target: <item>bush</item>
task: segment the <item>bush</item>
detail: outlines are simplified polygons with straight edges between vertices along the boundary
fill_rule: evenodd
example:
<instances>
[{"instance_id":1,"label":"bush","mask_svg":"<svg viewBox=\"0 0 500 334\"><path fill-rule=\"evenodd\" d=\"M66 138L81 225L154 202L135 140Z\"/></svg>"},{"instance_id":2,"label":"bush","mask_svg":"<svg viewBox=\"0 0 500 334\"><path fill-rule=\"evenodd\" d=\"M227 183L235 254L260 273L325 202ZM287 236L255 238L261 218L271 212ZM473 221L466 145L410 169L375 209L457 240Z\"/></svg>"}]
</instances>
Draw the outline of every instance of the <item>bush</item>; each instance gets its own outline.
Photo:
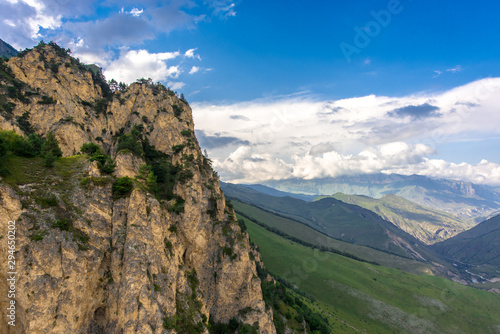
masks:
<instances>
[{"instance_id":1,"label":"bush","mask_svg":"<svg viewBox=\"0 0 500 334\"><path fill-rule=\"evenodd\" d=\"M102 154L99 153L92 155L89 160L92 161L97 161L97 164L99 169L101 173L107 174L111 174L114 172L116 165L109 155Z\"/></svg>"},{"instance_id":2,"label":"bush","mask_svg":"<svg viewBox=\"0 0 500 334\"><path fill-rule=\"evenodd\" d=\"M81 152L89 155L89 161L98 161L98 167L101 173L107 174L111 174L115 171L116 165L109 155L103 154L101 149L99 145L92 143L84 143L81 148Z\"/></svg>"},{"instance_id":3,"label":"bush","mask_svg":"<svg viewBox=\"0 0 500 334\"><path fill-rule=\"evenodd\" d=\"M51 227L56 228L58 228L65 231L70 231L72 227L72 224L70 220L66 218L58 220L53 224L52 225Z\"/></svg>"},{"instance_id":4,"label":"bush","mask_svg":"<svg viewBox=\"0 0 500 334\"><path fill-rule=\"evenodd\" d=\"M172 146L172 149L174 153L179 153L183 150L185 146L184 144L179 144L181 145L176 145Z\"/></svg>"},{"instance_id":5,"label":"bush","mask_svg":"<svg viewBox=\"0 0 500 334\"><path fill-rule=\"evenodd\" d=\"M142 140L143 140L141 131L144 128L139 126L135 126L129 134L121 134L118 139L118 144L117 151L124 150L122 149L127 149L134 153L135 155L140 156L143 154Z\"/></svg>"},{"instance_id":6,"label":"bush","mask_svg":"<svg viewBox=\"0 0 500 334\"><path fill-rule=\"evenodd\" d=\"M154 194L157 192L158 188L157 182L157 178L151 170L151 173L150 171L146 180L146 184L149 190Z\"/></svg>"},{"instance_id":7,"label":"bush","mask_svg":"<svg viewBox=\"0 0 500 334\"><path fill-rule=\"evenodd\" d=\"M93 104L87 101L83 100L80 101L80 102L83 106L92 107L93 107Z\"/></svg>"},{"instance_id":8,"label":"bush","mask_svg":"<svg viewBox=\"0 0 500 334\"><path fill-rule=\"evenodd\" d=\"M34 133L33 133L28 136L28 140L31 145L33 149L34 156L38 156L41 154L42 150L43 142L44 142L39 136Z\"/></svg>"},{"instance_id":9,"label":"bush","mask_svg":"<svg viewBox=\"0 0 500 334\"><path fill-rule=\"evenodd\" d=\"M1 106L1 107L6 113L11 114L15 107L16 106L15 103L9 102L7 102L2 105Z\"/></svg>"},{"instance_id":10,"label":"bush","mask_svg":"<svg viewBox=\"0 0 500 334\"><path fill-rule=\"evenodd\" d=\"M126 176L116 180L112 187L112 194L114 199L118 199L120 198L127 197L131 192L133 188L133 181L130 177Z\"/></svg>"},{"instance_id":11,"label":"bush","mask_svg":"<svg viewBox=\"0 0 500 334\"><path fill-rule=\"evenodd\" d=\"M38 230L38 231L33 232L30 236L30 239L34 241L38 241L43 240L43 239L47 232Z\"/></svg>"},{"instance_id":12,"label":"bush","mask_svg":"<svg viewBox=\"0 0 500 334\"><path fill-rule=\"evenodd\" d=\"M59 147L58 142L55 136L52 132L49 132L46 137L45 141L42 146L41 149L41 155L45 157L50 152L53 156L57 157L61 157L62 156L62 152L60 148Z\"/></svg>"},{"instance_id":13,"label":"bush","mask_svg":"<svg viewBox=\"0 0 500 334\"><path fill-rule=\"evenodd\" d=\"M6 154L8 150L8 145L4 139L2 138L0 138L0 158L4 157Z\"/></svg>"},{"instance_id":14,"label":"bush","mask_svg":"<svg viewBox=\"0 0 500 334\"><path fill-rule=\"evenodd\" d=\"M180 114L181 116L183 110L176 104L175 104L173 105L172 106L173 110L176 117L180 117Z\"/></svg>"},{"instance_id":15,"label":"bush","mask_svg":"<svg viewBox=\"0 0 500 334\"><path fill-rule=\"evenodd\" d=\"M163 326L165 329L172 330L176 328L177 322L179 322L182 320L177 316L172 316L170 317L166 317L164 320Z\"/></svg>"},{"instance_id":16,"label":"bush","mask_svg":"<svg viewBox=\"0 0 500 334\"><path fill-rule=\"evenodd\" d=\"M103 115L106 111L107 107L110 100L108 98L104 98L102 99L97 101L94 106L94 109L98 115L99 114L102 113Z\"/></svg>"},{"instance_id":17,"label":"bush","mask_svg":"<svg viewBox=\"0 0 500 334\"><path fill-rule=\"evenodd\" d=\"M8 150L8 145L3 138L0 138L0 176L5 176L9 175L9 171L8 170L5 166L4 160Z\"/></svg>"},{"instance_id":18,"label":"bush","mask_svg":"<svg viewBox=\"0 0 500 334\"><path fill-rule=\"evenodd\" d=\"M56 100L51 97L43 95L42 98L42 100L37 102L39 104L45 105L56 104L57 102Z\"/></svg>"},{"instance_id":19,"label":"bush","mask_svg":"<svg viewBox=\"0 0 500 334\"><path fill-rule=\"evenodd\" d=\"M42 198L36 198L35 201L43 207L54 207L58 205L57 198L54 194L53 194L48 197Z\"/></svg>"},{"instance_id":20,"label":"bush","mask_svg":"<svg viewBox=\"0 0 500 334\"><path fill-rule=\"evenodd\" d=\"M100 164L105 164L106 160L108 156L99 152L99 153L91 155L89 158L90 161L97 161L99 165Z\"/></svg>"},{"instance_id":21,"label":"bush","mask_svg":"<svg viewBox=\"0 0 500 334\"><path fill-rule=\"evenodd\" d=\"M53 64L50 64L50 68L53 73L57 74L59 71L59 64L55 63L51 63Z\"/></svg>"},{"instance_id":22,"label":"bush","mask_svg":"<svg viewBox=\"0 0 500 334\"><path fill-rule=\"evenodd\" d=\"M11 144L11 149L14 154L19 156L28 157L33 157L37 155L37 153L34 148L30 142L27 138L21 136L17 136Z\"/></svg>"},{"instance_id":23,"label":"bush","mask_svg":"<svg viewBox=\"0 0 500 334\"><path fill-rule=\"evenodd\" d=\"M98 166L101 173L107 174L111 174L115 171L116 165L110 156L106 156L106 159L104 163L98 163Z\"/></svg>"},{"instance_id":24,"label":"bush","mask_svg":"<svg viewBox=\"0 0 500 334\"><path fill-rule=\"evenodd\" d=\"M169 213L170 212L173 212L177 214L183 213L184 212L184 208L185 200L179 197L176 199L176 203L173 206L168 208Z\"/></svg>"},{"instance_id":25,"label":"bush","mask_svg":"<svg viewBox=\"0 0 500 334\"><path fill-rule=\"evenodd\" d=\"M94 143L84 143L81 148L80 151L85 154L92 155L93 155L96 153L102 152L100 146Z\"/></svg>"},{"instance_id":26,"label":"bush","mask_svg":"<svg viewBox=\"0 0 500 334\"><path fill-rule=\"evenodd\" d=\"M243 219L238 219L237 222L238 220L238 224L242 233L244 233L247 229L246 225Z\"/></svg>"},{"instance_id":27,"label":"bush","mask_svg":"<svg viewBox=\"0 0 500 334\"><path fill-rule=\"evenodd\" d=\"M17 117L16 119L19 127L27 134L35 133L34 132L34 130L29 120L30 116L30 114L29 112L25 112L21 117Z\"/></svg>"},{"instance_id":28,"label":"bush","mask_svg":"<svg viewBox=\"0 0 500 334\"><path fill-rule=\"evenodd\" d=\"M57 158L53 154L50 150L49 152L45 154L44 159L44 166L47 167L53 167Z\"/></svg>"}]
</instances>

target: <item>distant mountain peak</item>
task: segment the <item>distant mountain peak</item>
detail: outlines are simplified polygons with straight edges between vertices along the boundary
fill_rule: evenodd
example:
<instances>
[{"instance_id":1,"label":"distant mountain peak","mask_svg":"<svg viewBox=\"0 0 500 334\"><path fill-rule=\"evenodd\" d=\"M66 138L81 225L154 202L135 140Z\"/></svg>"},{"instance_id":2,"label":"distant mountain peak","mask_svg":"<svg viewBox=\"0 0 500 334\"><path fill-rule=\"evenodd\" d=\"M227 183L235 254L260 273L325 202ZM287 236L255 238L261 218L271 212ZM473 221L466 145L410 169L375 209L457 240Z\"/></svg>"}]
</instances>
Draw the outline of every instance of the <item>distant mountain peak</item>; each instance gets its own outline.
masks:
<instances>
[{"instance_id":1,"label":"distant mountain peak","mask_svg":"<svg viewBox=\"0 0 500 334\"><path fill-rule=\"evenodd\" d=\"M1 39L0 40L0 57L5 57L9 58L12 57L17 56L18 52L15 48Z\"/></svg>"}]
</instances>

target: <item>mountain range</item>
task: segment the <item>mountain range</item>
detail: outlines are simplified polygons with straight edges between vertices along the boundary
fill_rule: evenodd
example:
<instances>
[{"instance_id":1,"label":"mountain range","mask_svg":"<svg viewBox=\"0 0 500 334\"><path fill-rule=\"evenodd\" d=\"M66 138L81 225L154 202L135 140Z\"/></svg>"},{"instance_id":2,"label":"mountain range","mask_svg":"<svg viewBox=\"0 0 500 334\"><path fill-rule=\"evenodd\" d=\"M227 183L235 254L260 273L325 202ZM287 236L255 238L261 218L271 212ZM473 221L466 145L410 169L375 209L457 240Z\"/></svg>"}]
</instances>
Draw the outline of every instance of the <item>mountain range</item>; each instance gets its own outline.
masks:
<instances>
[{"instance_id":1,"label":"mountain range","mask_svg":"<svg viewBox=\"0 0 500 334\"><path fill-rule=\"evenodd\" d=\"M500 300L497 294L490 292L500 292L497 267L484 263L490 260L489 254L499 247L494 242L497 225L487 221L479 224L471 230L474 237L489 241L491 247L469 249L467 240L461 246L464 253L474 254L477 265L458 263L446 257L439 249L448 242L437 243L432 246L420 245L429 251L424 255L433 257L431 261L415 257L411 258L361 245L363 238L344 241L327 235L315 222L336 225L340 229L359 228L362 236L364 228L355 215L342 215L342 210L330 211L324 216L325 208L320 202L342 206L340 202L332 202L333 198L319 198L314 202L305 202L278 192L280 197L274 197L243 186L222 183L222 187L241 221L247 225L251 240L257 244L267 267L288 282L316 298L316 302L333 325L333 333L460 333L471 333L476 332L495 333L499 318ZM386 210L402 209L407 205L426 218L436 214L432 209L422 207L393 195L387 195L391 200L383 201ZM466 231L448 240L461 239L471 232ZM372 240L378 239L381 235L373 228ZM454 283L450 279L478 288L477 289ZM339 224L344 218L351 226ZM407 210L401 217L408 216L412 210ZM377 200L358 196L379 204ZM401 240L406 232L400 231ZM355 206L346 204L345 209ZM395 202L401 206L391 207ZM413 218L418 222L418 213Z\"/></svg>"},{"instance_id":2,"label":"mountain range","mask_svg":"<svg viewBox=\"0 0 500 334\"><path fill-rule=\"evenodd\" d=\"M500 193L492 188L475 184L468 182L429 178L424 176L414 175L409 176L393 174L366 174L368 175L348 176L308 180L298 179L274 180L262 182L267 186L281 191L311 195L332 195L338 193L349 195L362 195L381 199L384 195L393 194L423 206L448 212L457 216L461 219L467 219L474 222L480 222L500 212Z\"/></svg>"},{"instance_id":3,"label":"mountain range","mask_svg":"<svg viewBox=\"0 0 500 334\"><path fill-rule=\"evenodd\" d=\"M283 232L301 239L312 233L296 225L303 224L328 237L357 245L366 246L376 250L428 264L434 274L444 276L468 284L476 282L485 283L500 276L497 247L499 240L497 223L500 215L476 225L459 219L450 214L437 210L424 207L394 195L386 195L381 199L375 199L363 196L337 194L332 197L318 197L313 203L290 197L276 197L259 192L246 186L236 185L222 182L221 187L228 198L237 200L250 205L236 204L237 212L267 220L266 224ZM337 243L335 248L349 249L350 252L372 260L373 258L364 251ZM401 264L394 265L394 259L384 259L384 265L406 270ZM333 242L317 242L323 237L315 236L314 238L308 237L309 242L324 246ZM498 283L488 287L497 289ZM438 237L445 229L447 232ZM487 288L486 284L478 287Z\"/></svg>"},{"instance_id":4,"label":"mountain range","mask_svg":"<svg viewBox=\"0 0 500 334\"><path fill-rule=\"evenodd\" d=\"M423 243L373 212L356 205L348 204L334 198L325 198L313 202L309 202L289 197L276 197L264 194L246 187L221 182L221 187L228 198L236 198L241 201L248 203L280 215L297 220L333 238L356 244L370 247L405 257L427 261L435 260L434 256L428 251Z\"/></svg>"},{"instance_id":5,"label":"mountain range","mask_svg":"<svg viewBox=\"0 0 500 334\"><path fill-rule=\"evenodd\" d=\"M432 244L449 238L471 228L477 225L469 220L461 219L450 213L420 205L393 194L388 194L379 199L375 199L370 197L359 195L347 195L338 193L331 196L344 202L357 205L374 212L410 234L427 244Z\"/></svg>"}]
</instances>

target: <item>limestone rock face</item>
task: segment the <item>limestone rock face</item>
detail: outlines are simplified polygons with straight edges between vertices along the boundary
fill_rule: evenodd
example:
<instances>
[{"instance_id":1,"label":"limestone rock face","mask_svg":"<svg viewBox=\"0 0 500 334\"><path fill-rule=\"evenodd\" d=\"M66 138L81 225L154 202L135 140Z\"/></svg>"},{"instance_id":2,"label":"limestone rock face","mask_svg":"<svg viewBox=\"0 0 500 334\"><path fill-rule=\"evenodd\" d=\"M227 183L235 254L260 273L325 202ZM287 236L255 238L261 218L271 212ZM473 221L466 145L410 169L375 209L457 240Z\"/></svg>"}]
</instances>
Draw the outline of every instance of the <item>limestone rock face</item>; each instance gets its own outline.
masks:
<instances>
[{"instance_id":1,"label":"limestone rock face","mask_svg":"<svg viewBox=\"0 0 500 334\"><path fill-rule=\"evenodd\" d=\"M194 134L194 126L189 105L164 88L156 85L134 83L125 90L107 97L104 110L96 107L105 97L89 71L81 70L70 57L61 56L49 45L28 52L23 58L11 58L7 64L17 79L25 83L31 91L38 92L22 103L10 98L15 107L11 114L1 113L0 129L22 133L18 118L26 115L34 131L42 137L52 130L64 154L52 169L45 168L39 159L26 159L26 164L20 167L19 175L26 175L26 179L5 178L0 184L0 263L7 263L7 247L8 221L16 221L16 327L8 326L4 316L0 321L0 333L181 333L190 325L200 333L208 333L207 320L226 323L233 318L258 328L258 333L275 333L271 309L266 310L255 263L249 256L251 249L247 233L241 231L232 208L227 206L216 175L202 155ZM171 158L172 163L190 171L192 177L172 185L176 200L160 200L148 190L143 179L137 177L144 158L125 151L117 152L117 135L129 132L138 126L151 145ZM74 156L84 142L98 143L115 159L116 169L113 175L101 174L96 162L91 162L85 155ZM129 195L118 197L113 192L113 184L122 176L137 178ZM8 304L5 271L0 271L0 309L5 310ZM39 103L43 96L50 96L56 103ZM172 326L170 320L182 318L182 326ZM59 63L57 73L50 70Z\"/></svg>"},{"instance_id":2,"label":"limestone rock face","mask_svg":"<svg viewBox=\"0 0 500 334\"><path fill-rule=\"evenodd\" d=\"M115 176L119 177L123 177L127 176L133 178L138 175L141 165L145 164L144 160L135 156L132 152L119 151L115 158L115 162L117 167L114 173Z\"/></svg>"}]
</instances>

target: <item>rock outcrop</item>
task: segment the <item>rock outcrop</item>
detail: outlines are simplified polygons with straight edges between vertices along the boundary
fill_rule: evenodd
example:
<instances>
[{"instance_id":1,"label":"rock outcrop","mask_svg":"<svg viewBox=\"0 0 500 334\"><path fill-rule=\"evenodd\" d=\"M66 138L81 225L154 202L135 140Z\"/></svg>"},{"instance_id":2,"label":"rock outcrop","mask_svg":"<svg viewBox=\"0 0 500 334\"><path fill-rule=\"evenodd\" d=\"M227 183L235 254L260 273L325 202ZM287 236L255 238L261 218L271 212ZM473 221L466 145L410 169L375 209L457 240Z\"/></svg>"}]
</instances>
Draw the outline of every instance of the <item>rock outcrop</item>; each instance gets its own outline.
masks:
<instances>
[{"instance_id":1,"label":"rock outcrop","mask_svg":"<svg viewBox=\"0 0 500 334\"><path fill-rule=\"evenodd\" d=\"M0 129L25 134L32 132L42 136L53 131L63 154L54 167L48 169L39 158L16 159L15 173L4 178L0 185L0 265L0 309L5 311L12 299L16 303L16 327L8 326L6 316L0 320L0 333L208 333L208 323L227 323L233 318L263 333L275 333L271 309L266 309L247 234L241 231L232 208L225 201L216 173L211 169L209 160L202 155L194 134L194 125L189 105L163 86L145 82L134 83L124 90L111 93L98 83L99 73L92 73L55 45L41 45L3 64L9 75L3 79L5 87L15 82L23 94L3 96L11 107L1 110ZM176 173L185 173L170 183L172 196L166 199L155 196L141 175L141 167L147 163L145 155L125 150L119 151L119 137L135 130L145 142L166 160ZM113 175L103 174L87 156L78 154L83 143L95 142L115 160L116 168ZM7 298L8 221L16 221L16 291L14 299ZM128 194L117 196L112 188L121 177L130 177L133 187Z\"/></svg>"}]
</instances>

